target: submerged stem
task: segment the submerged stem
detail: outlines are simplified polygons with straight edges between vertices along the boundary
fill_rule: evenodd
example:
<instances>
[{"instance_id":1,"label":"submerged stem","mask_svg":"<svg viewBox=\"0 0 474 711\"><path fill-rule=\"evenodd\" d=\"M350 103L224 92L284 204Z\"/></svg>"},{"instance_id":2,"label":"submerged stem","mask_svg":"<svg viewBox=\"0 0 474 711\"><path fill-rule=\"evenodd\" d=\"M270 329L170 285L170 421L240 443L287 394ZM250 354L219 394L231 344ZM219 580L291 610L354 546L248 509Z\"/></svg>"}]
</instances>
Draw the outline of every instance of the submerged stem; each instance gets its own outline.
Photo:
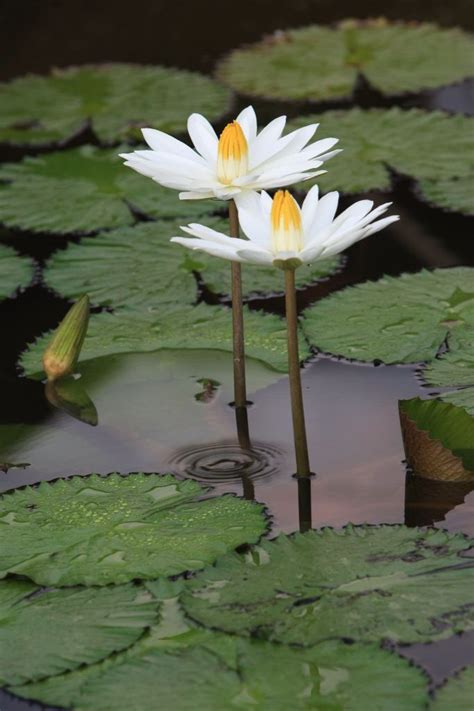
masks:
<instances>
[{"instance_id":1,"label":"submerged stem","mask_svg":"<svg viewBox=\"0 0 474 711\"><path fill-rule=\"evenodd\" d=\"M244 330L243 315L241 269L239 262L231 262L231 284L232 306L233 340L233 359L234 381L234 399L236 407L246 407L245 351L244 346ZM239 226L237 209L234 200L229 200L229 215L230 237L239 238Z\"/></svg>"},{"instance_id":2,"label":"submerged stem","mask_svg":"<svg viewBox=\"0 0 474 711\"><path fill-rule=\"evenodd\" d=\"M311 474L310 470L302 393L299 361L298 338L298 327L296 301L295 274L294 269L285 269L285 297L287 328L288 356L291 401L297 476L307 476Z\"/></svg>"}]
</instances>

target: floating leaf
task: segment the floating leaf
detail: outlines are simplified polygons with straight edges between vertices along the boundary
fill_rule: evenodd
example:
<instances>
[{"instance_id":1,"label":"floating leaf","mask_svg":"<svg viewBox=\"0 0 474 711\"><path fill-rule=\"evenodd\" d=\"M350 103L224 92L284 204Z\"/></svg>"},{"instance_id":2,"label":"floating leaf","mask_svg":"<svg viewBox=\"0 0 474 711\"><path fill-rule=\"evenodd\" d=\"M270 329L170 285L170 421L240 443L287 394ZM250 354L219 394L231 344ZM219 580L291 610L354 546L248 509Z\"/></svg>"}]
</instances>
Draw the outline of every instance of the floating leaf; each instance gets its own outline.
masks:
<instances>
[{"instance_id":1,"label":"floating leaf","mask_svg":"<svg viewBox=\"0 0 474 711\"><path fill-rule=\"evenodd\" d=\"M304 312L303 330L310 341L323 351L362 361L382 360L387 363L409 363L433 359L448 334L461 333L466 323L473 319L474 311L473 269L465 267L439 269L429 272L424 270L415 274L404 274L399 277L385 276L377 282L368 282L339 291L313 305Z\"/></svg>"},{"instance_id":2,"label":"floating leaf","mask_svg":"<svg viewBox=\"0 0 474 711\"><path fill-rule=\"evenodd\" d=\"M459 554L473 544L466 537L432 529L427 531L401 526L349 526L342 530L324 529L263 542L260 546L243 555L232 554L220 559L215 566L197 575L182 599L186 612L199 623L228 632L256 636L273 641L311 645L333 638L348 638L358 641L377 641L384 639L401 642L420 642L445 638L456 632L474 628L474 619L469 604L474 568L466 569L459 566L463 561Z\"/></svg>"},{"instance_id":3,"label":"floating leaf","mask_svg":"<svg viewBox=\"0 0 474 711\"><path fill-rule=\"evenodd\" d=\"M418 186L418 190L421 196L425 201L443 209L470 215L474 214L473 190L474 172L472 176L465 177L441 179L422 180Z\"/></svg>"},{"instance_id":4,"label":"floating leaf","mask_svg":"<svg viewBox=\"0 0 474 711\"><path fill-rule=\"evenodd\" d=\"M18 255L15 250L7 246L0 244L0 301L13 295L18 289L27 287L32 280L34 273L34 267L32 261L27 257Z\"/></svg>"},{"instance_id":5,"label":"floating leaf","mask_svg":"<svg viewBox=\"0 0 474 711\"><path fill-rule=\"evenodd\" d=\"M185 264L189 270L199 272L207 288L216 294L230 294L231 289L229 264L225 260L210 256L202 252L194 252L186 258ZM272 267L265 267L253 265L244 265L242 269L242 286L244 298L262 295L266 296L284 292L284 277L281 271ZM336 271L341 263L340 257L336 256L315 263L311 265L304 265L295 271L296 281L296 286L300 288L308 285L328 276ZM210 223L207 219L206 225Z\"/></svg>"},{"instance_id":6,"label":"floating leaf","mask_svg":"<svg viewBox=\"0 0 474 711\"><path fill-rule=\"evenodd\" d=\"M368 688L373 705L381 709L390 709L402 704L404 708L416 710L426 702L426 684L423 674L405 660L374 645L348 645L338 641L331 641L306 649L271 644L260 640L247 640L195 627L182 617L177 599L171 589L167 598L160 595L162 613L161 622L151 630L150 634L124 653L102 663L37 683L14 688L14 693L50 704L72 707L76 711L132 708L136 711L148 711L151 698L159 699L160 708L180 711L186 709L205 709L211 711L250 706L280 711L327 707L350 708L356 711L366 709ZM153 584L148 588L154 592L158 586Z\"/></svg>"},{"instance_id":7,"label":"floating leaf","mask_svg":"<svg viewBox=\"0 0 474 711\"><path fill-rule=\"evenodd\" d=\"M43 482L38 487L16 490L3 496L0 502L0 522L4 524L0 557L0 578L9 573L26 575L39 584L52 585L103 585L126 582L136 578L148 579L162 575L173 575L203 567L225 552L245 543L257 541L267 527L261 506L230 495L197 501L207 490L190 480L180 481L171 476L135 474L124 477L114 474L104 478L97 475L61 480L53 484Z\"/></svg>"},{"instance_id":8,"label":"floating leaf","mask_svg":"<svg viewBox=\"0 0 474 711\"><path fill-rule=\"evenodd\" d=\"M401 174L416 178L419 182L419 192L426 195L429 201L442 207L469 212L473 212L472 188L474 165L473 118L460 115L452 116L438 112L430 112L414 109L408 111L397 108L364 110L356 108L346 111L334 111L314 116L305 116L290 123L289 128L295 129L313 122L321 123L321 137L336 135L339 139L339 145L344 151L342 156L331 162L331 169L316 180L324 191L362 192L376 189L387 190L391 184L390 167ZM300 184L301 190L307 190L316 181L310 181Z\"/></svg>"},{"instance_id":9,"label":"floating leaf","mask_svg":"<svg viewBox=\"0 0 474 711\"><path fill-rule=\"evenodd\" d=\"M335 27L312 26L277 33L249 47L233 52L218 65L217 76L235 90L246 95L276 99L315 101L351 97L359 74L363 75L373 87L388 95L398 94L436 87L463 79L473 73L472 59L473 45L470 35L457 29L440 29L434 24L390 23L385 20L357 21L348 19Z\"/></svg>"},{"instance_id":10,"label":"floating leaf","mask_svg":"<svg viewBox=\"0 0 474 711\"><path fill-rule=\"evenodd\" d=\"M474 665L464 669L454 677L447 680L443 686L436 691L434 700L430 707L431 711L472 711L472 705L474 686Z\"/></svg>"},{"instance_id":11,"label":"floating leaf","mask_svg":"<svg viewBox=\"0 0 474 711\"><path fill-rule=\"evenodd\" d=\"M232 333L231 314L229 308L201 303L195 307L170 308L162 307L158 313L146 313L123 310L115 313L102 313L91 317L81 356L81 362L100 357L120 353L147 352L163 349L196 350L205 348L232 352ZM276 315L244 309L245 326L246 355L261 361L278 371L287 372L286 332L284 321ZM22 355L21 364L28 376L42 377L41 355L49 337L45 335L38 340ZM300 355L302 360L310 356L308 347L302 336L300 342Z\"/></svg>"},{"instance_id":12,"label":"floating leaf","mask_svg":"<svg viewBox=\"0 0 474 711\"><path fill-rule=\"evenodd\" d=\"M474 419L464 409L436 400L423 400L415 398L410 400L404 400L399 403L402 431L407 459L416 474L426 478L447 481L474 481Z\"/></svg>"},{"instance_id":13,"label":"floating leaf","mask_svg":"<svg viewBox=\"0 0 474 711\"><path fill-rule=\"evenodd\" d=\"M425 369L423 375L426 381L431 385L446 387L457 387L462 389L450 392L441 392L440 399L466 409L474 417L474 310L471 305L469 309L463 313L464 322L463 327L452 332L448 339L448 350L430 363ZM472 294L461 292L459 298L472 296Z\"/></svg>"},{"instance_id":14,"label":"floating leaf","mask_svg":"<svg viewBox=\"0 0 474 711\"><path fill-rule=\"evenodd\" d=\"M158 66L145 66L121 64L106 64L54 69L48 77L29 75L0 85L0 141L17 144L38 145L67 140L89 123L99 139L106 142L138 137L140 126L148 126L170 132L181 132L185 130L188 115L194 111L205 114L211 120L216 119L228 109L230 98L229 92L207 77L197 73Z\"/></svg>"},{"instance_id":15,"label":"floating leaf","mask_svg":"<svg viewBox=\"0 0 474 711\"><path fill-rule=\"evenodd\" d=\"M0 681L2 685L18 684L75 669L81 665L95 663L113 653L126 648L138 640L148 626L156 620L158 604L143 588L131 585L102 588L72 588L64 590L42 590L30 582L13 580L5 580L0 583L0 611L2 623L0 627ZM29 550L25 549L24 556L28 556Z\"/></svg>"},{"instance_id":16,"label":"floating leaf","mask_svg":"<svg viewBox=\"0 0 474 711\"><path fill-rule=\"evenodd\" d=\"M86 233L135 224L134 211L155 218L180 218L185 221L216 210L219 204L214 201L179 201L176 191L165 188L125 167L119 155L121 148L106 150L87 145L74 149L51 153L33 158L29 157L18 163L6 164L0 167L0 178L5 184L0 186L0 221L10 227L37 232L45 232L57 234Z\"/></svg>"}]
</instances>

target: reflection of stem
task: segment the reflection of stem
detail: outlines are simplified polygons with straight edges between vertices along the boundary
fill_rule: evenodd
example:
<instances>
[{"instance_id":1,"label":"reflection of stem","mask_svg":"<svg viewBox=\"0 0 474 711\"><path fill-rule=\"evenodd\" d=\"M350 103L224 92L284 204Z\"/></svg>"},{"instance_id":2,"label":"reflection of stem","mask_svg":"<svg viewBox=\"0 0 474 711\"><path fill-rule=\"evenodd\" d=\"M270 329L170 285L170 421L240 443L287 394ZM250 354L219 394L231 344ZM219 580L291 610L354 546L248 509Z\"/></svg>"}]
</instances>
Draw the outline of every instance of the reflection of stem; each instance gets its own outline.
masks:
<instances>
[{"instance_id":1,"label":"reflection of stem","mask_svg":"<svg viewBox=\"0 0 474 711\"><path fill-rule=\"evenodd\" d=\"M241 270L240 263L231 261L231 268L232 319L233 325L233 355L234 377L234 398L236 407L245 407L246 401L245 362L244 339L243 307L242 302L242 289ZM229 215L230 237L239 238L239 226L237 209L234 200L229 200Z\"/></svg>"},{"instance_id":2,"label":"reflection of stem","mask_svg":"<svg viewBox=\"0 0 474 711\"><path fill-rule=\"evenodd\" d=\"M300 532L304 533L312 528L312 514L311 491L311 477L299 476L297 480L298 490L298 504L299 524Z\"/></svg>"},{"instance_id":3,"label":"reflection of stem","mask_svg":"<svg viewBox=\"0 0 474 711\"><path fill-rule=\"evenodd\" d=\"M251 450L251 445L249 431L248 420L247 407L235 407L236 424L237 430L238 440L239 444L242 449Z\"/></svg>"},{"instance_id":4,"label":"reflection of stem","mask_svg":"<svg viewBox=\"0 0 474 711\"><path fill-rule=\"evenodd\" d=\"M310 476L310 469L306 433L303 401L302 394L298 347L298 330L295 281L295 269L285 269L285 298L287 323L289 375L295 451L297 471L298 476Z\"/></svg>"}]
</instances>

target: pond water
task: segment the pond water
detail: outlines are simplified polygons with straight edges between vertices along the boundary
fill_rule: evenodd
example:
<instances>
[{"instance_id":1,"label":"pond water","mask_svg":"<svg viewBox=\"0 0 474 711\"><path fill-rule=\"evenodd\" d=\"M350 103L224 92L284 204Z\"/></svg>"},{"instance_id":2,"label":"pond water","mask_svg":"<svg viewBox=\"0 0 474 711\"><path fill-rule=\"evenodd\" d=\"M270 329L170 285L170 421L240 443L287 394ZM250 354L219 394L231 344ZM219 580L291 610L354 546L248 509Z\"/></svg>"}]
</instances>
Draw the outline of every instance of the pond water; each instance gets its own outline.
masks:
<instances>
[{"instance_id":1,"label":"pond water","mask_svg":"<svg viewBox=\"0 0 474 711\"><path fill-rule=\"evenodd\" d=\"M0 460L26 465L0 473L0 491L61 477L93 472L170 472L211 485L214 493L232 492L265 504L271 517L271 535L314 527L364 523L404 523L409 526L430 525L474 535L474 484L451 485L415 478L406 467L397 401L431 393L419 379L416 366L360 365L317 353L304 367L302 379L313 478L296 481L287 378L256 361L248 360L250 449L240 449L232 400L231 355L215 351L167 351L106 357L80 366L78 383L94 403L99 423L94 427L53 406L46 396L44 384L20 376L14 364L28 341L55 325L68 308L67 302L48 291L40 281L17 297L0 303L0 322L3 334L0 355L0 386L3 394L0 412ZM349 284L424 268L474 264L472 249L472 219L435 210L419 203L410 191L409 181L397 176L391 197L403 219L381 238L371 238L349 250L343 271L297 294L300 308ZM435 643L403 647L400 651L429 671L432 687L469 663L474 663L474 632ZM473 82L424 95L415 105L474 114ZM1 240L42 263L57 248L58 240L3 230ZM47 707L22 701L0 690L0 711L22 711ZM250 308L282 313L282 296L251 300ZM199 59L200 69L208 69L223 48L212 45ZM308 3L299 3L300 23L307 21ZM213 303L217 299L203 291L200 298ZM238 46L248 33L230 43ZM132 57L137 61L151 61L149 57Z\"/></svg>"}]
</instances>

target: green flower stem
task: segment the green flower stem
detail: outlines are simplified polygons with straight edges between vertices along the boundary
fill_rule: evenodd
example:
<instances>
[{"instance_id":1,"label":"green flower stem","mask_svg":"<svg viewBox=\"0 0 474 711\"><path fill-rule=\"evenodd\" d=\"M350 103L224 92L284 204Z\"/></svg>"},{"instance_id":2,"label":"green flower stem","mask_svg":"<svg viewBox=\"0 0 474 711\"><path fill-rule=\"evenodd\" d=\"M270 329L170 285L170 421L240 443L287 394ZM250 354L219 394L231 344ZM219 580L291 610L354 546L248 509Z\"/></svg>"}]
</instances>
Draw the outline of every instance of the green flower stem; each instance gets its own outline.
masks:
<instances>
[{"instance_id":1,"label":"green flower stem","mask_svg":"<svg viewBox=\"0 0 474 711\"><path fill-rule=\"evenodd\" d=\"M234 391L235 407L246 407L246 390L244 334L241 269L239 262L231 262L231 282L232 304L233 340ZM229 200L229 215L230 237L239 238L239 226L237 209L234 200Z\"/></svg>"},{"instance_id":2,"label":"green flower stem","mask_svg":"<svg viewBox=\"0 0 474 711\"><path fill-rule=\"evenodd\" d=\"M309 462L301 382L299 361L298 340L298 326L296 300L295 269L285 269L285 299L287 324L288 356L291 402L296 462L297 468L296 472L297 476L307 476L311 474Z\"/></svg>"}]
</instances>

